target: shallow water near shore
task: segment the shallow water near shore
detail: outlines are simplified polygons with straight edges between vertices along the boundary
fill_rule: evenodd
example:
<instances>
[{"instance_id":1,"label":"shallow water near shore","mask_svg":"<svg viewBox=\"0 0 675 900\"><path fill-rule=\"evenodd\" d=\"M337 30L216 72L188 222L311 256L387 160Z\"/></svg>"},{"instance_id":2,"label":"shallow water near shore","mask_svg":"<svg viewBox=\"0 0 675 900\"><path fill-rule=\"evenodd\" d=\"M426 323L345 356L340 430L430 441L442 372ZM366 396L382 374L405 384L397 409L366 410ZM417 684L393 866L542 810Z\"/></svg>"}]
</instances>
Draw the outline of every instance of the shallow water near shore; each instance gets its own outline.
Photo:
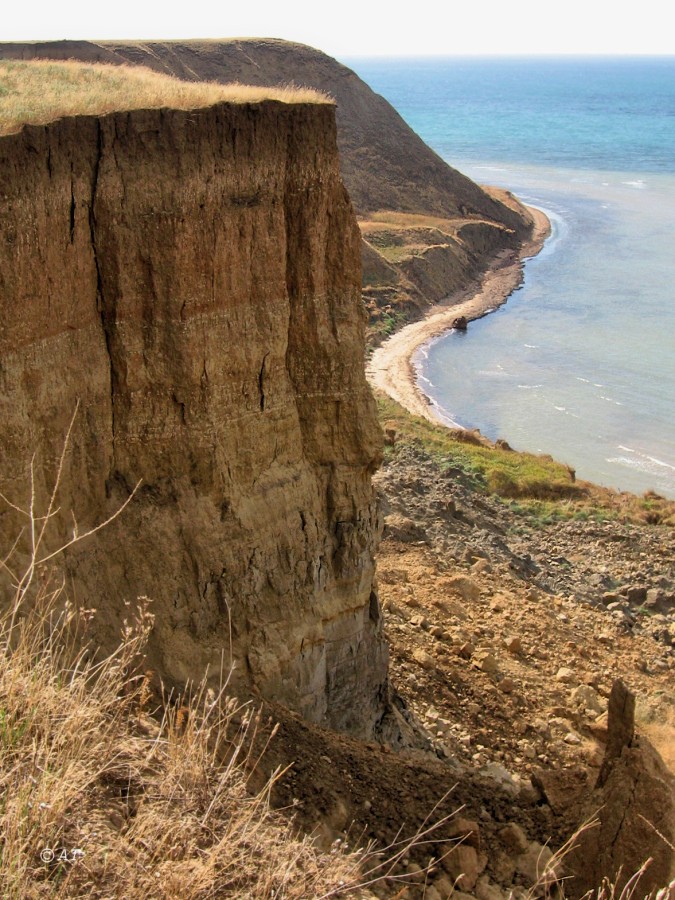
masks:
<instances>
[{"instance_id":1,"label":"shallow water near shore","mask_svg":"<svg viewBox=\"0 0 675 900\"><path fill-rule=\"evenodd\" d=\"M446 418L466 427L477 427L490 438L504 437L514 448L549 453L575 468L579 477L638 493L651 488L675 498L675 124L675 61L627 65L595 62L551 66L550 61L491 61L429 61L408 71L412 88L407 90L405 62L393 73L380 61L356 69L400 109L413 127L457 168L478 182L506 186L526 202L543 209L552 221L552 235L541 254L526 263L524 284L499 311L471 324L467 333L448 333L417 353L420 386ZM450 90L441 104L438 90L430 93L434 114L423 108L430 79L477 95L461 101L460 115ZM504 80L514 95L498 118L499 105L490 94L490 78L494 92L505 91ZM465 155L449 152L454 134ZM556 96L555 124L547 108ZM457 134L458 119L464 123L464 133ZM488 142L490 114L493 138ZM536 122L539 109L545 122Z\"/></svg>"}]
</instances>

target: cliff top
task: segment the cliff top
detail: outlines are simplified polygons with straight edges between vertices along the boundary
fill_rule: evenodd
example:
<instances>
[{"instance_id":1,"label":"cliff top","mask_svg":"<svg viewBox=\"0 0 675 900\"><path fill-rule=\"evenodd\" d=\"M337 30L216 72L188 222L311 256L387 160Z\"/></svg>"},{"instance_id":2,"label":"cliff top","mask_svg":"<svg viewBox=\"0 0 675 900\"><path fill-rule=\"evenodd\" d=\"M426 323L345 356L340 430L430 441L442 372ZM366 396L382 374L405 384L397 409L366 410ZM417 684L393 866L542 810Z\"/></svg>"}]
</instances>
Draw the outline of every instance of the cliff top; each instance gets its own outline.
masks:
<instances>
[{"instance_id":1,"label":"cliff top","mask_svg":"<svg viewBox=\"0 0 675 900\"><path fill-rule=\"evenodd\" d=\"M30 61L2 60L0 64L0 135L18 131L25 124L45 124L64 116L79 115L101 115L115 111L164 107L190 109L207 106L220 102L242 103L274 100L286 103L330 103L329 96L317 90L291 85L284 87L262 87L237 83L185 82L166 74L161 74L139 66L97 64L86 64L74 61Z\"/></svg>"}]
</instances>

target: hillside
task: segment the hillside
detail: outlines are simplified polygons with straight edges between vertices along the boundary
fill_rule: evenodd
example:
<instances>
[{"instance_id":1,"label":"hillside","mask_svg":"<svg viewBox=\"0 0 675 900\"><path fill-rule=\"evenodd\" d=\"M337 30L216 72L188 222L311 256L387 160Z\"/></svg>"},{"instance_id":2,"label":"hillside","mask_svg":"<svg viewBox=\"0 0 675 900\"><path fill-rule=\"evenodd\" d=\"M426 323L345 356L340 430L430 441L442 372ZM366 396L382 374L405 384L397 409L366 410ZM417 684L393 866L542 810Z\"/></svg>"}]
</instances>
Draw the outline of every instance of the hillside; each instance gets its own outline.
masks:
<instances>
[{"instance_id":1,"label":"hillside","mask_svg":"<svg viewBox=\"0 0 675 900\"><path fill-rule=\"evenodd\" d=\"M675 622L675 549L672 526L675 504L655 498L615 497L626 505L634 501L642 516L578 502L591 486L578 483L576 499L554 482L556 463L504 450L491 450L497 464L525 472L534 463L550 467L547 477L559 501L536 501L537 483L516 502L506 502L482 488L478 461L491 455L481 444L453 439L445 429L411 418L389 401L382 401L388 445L383 469L375 476L386 526L378 554L378 576L391 655L390 672L398 709L420 736L416 748L357 743L272 712L283 725L263 763L266 773L293 758L296 764L276 789L281 806L302 797L299 813L307 828L322 826L331 837L363 834L386 846L401 827L407 836L421 826L437 802L436 817L458 811L426 844L407 854L397 871L410 885L402 896L419 900L527 898L538 875L541 879L534 895L543 895L544 871L565 878L564 897L581 898L606 876L623 884L651 857L633 896L641 898L675 878L675 693L673 689ZM635 694L635 732L617 754L609 735L623 723L610 697L619 679ZM594 823L562 862L553 857L584 821ZM670 518L671 526L648 525L653 507ZM600 771L606 758L612 759L612 775L601 784ZM429 874L422 871L432 856L438 861ZM380 897L398 896L391 886Z\"/></svg>"},{"instance_id":2,"label":"hillside","mask_svg":"<svg viewBox=\"0 0 675 900\"><path fill-rule=\"evenodd\" d=\"M304 45L271 39L231 39L214 41L136 42L55 42L43 44L0 44L0 58L46 58L140 65L190 81L239 82L243 84L268 87L300 85L326 92L335 99L337 107L338 142L343 177L357 212L363 214L383 209L445 217L470 216L489 219L517 230L522 228L521 216L493 199L470 180L450 167L419 138L386 100L373 92L354 72L320 51Z\"/></svg>"}]
</instances>

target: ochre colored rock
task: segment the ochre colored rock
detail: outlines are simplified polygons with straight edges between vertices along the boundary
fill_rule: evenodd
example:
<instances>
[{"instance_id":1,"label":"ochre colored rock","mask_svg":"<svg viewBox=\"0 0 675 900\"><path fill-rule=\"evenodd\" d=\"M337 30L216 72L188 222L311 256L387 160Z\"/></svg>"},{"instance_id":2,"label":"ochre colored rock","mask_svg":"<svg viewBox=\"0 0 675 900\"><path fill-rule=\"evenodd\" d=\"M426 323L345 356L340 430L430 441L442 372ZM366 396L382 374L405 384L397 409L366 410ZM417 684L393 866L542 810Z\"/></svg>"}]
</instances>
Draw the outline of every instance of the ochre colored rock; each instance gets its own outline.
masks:
<instances>
[{"instance_id":1,"label":"ochre colored rock","mask_svg":"<svg viewBox=\"0 0 675 900\"><path fill-rule=\"evenodd\" d=\"M370 480L382 452L375 406L364 376L359 232L339 171L334 108L265 102L188 111L156 110L67 119L0 138L0 416L0 488L14 503L27 503L31 457L35 453L37 505L44 510L69 421L79 404L47 546L52 549L72 535L72 512L83 531L112 515L140 480L140 490L119 519L66 554L64 561L70 592L88 607L96 607L94 640L106 649L116 645L122 621L141 593L150 596L155 617L147 662L169 685L201 677L207 667L217 683L222 661L236 664L231 685L281 700L313 720L367 736L386 707L387 652L373 580L373 555L380 527ZM23 522L5 507L0 522L2 556Z\"/></svg>"},{"instance_id":2,"label":"ochre colored rock","mask_svg":"<svg viewBox=\"0 0 675 900\"><path fill-rule=\"evenodd\" d=\"M638 882L640 897L665 887L675 878L675 861L672 850L675 839L675 784L672 774L647 739L642 736L624 748L609 768L606 780L587 796L587 801L579 816L579 823L595 819L596 824L580 834L575 840L575 847L565 861L568 895L579 898L607 877L614 886L618 896L628 881L650 857L651 862Z\"/></svg>"},{"instance_id":3,"label":"ochre colored rock","mask_svg":"<svg viewBox=\"0 0 675 900\"><path fill-rule=\"evenodd\" d=\"M477 852L475 848L464 843L460 843L445 855L442 861L442 866L451 877L460 891L468 892L472 890L475 885L481 870Z\"/></svg>"},{"instance_id":4,"label":"ochre colored rock","mask_svg":"<svg viewBox=\"0 0 675 900\"><path fill-rule=\"evenodd\" d=\"M608 705L607 739L605 753L596 787L600 788L604 785L608 778L615 761L619 759L625 747L630 747L633 739L635 723L635 696L624 684L620 679L616 679L612 685Z\"/></svg>"},{"instance_id":5,"label":"ochre colored rock","mask_svg":"<svg viewBox=\"0 0 675 900\"><path fill-rule=\"evenodd\" d=\"M448 824L447 832L449 837L460 839L463 844L474 847L477 851L481 849L480 832L478 824L474 821L461 816L454 816Z\"/></svg>"}]
</instances>

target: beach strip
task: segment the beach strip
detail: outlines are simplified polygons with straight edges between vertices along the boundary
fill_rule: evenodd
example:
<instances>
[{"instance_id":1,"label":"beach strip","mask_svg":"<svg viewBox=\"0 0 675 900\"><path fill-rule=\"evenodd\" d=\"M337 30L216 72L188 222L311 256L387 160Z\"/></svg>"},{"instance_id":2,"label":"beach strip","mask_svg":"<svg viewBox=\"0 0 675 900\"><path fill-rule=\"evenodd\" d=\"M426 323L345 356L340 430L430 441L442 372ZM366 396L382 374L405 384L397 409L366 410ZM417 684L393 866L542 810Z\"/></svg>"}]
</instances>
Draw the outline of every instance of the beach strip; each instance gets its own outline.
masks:
<instances>
[{"instance_id":1,"label":"beach strip","mask_svg":"<svg viewBox=\"0 0 675 900\"><path fill-rule=\"evenodd\" d=\"M540 252L550 232L550 223L543 211L533 207L527 207L535 220L532 235L516 254L508 251L499 254L482 278L479 284L455 293L432 308L422 320L409 324L393 335L374 351L367 365L366 374L372 387L387 394L411 413L425 418L435 423L448 424L435 410L431 400L419 387L414 362L415 355L422 346L451 329L455 318L464 317L469 321L482 317L505 303L516 288L522 283L524 261Z\"/></svg>"}]
</instances>

